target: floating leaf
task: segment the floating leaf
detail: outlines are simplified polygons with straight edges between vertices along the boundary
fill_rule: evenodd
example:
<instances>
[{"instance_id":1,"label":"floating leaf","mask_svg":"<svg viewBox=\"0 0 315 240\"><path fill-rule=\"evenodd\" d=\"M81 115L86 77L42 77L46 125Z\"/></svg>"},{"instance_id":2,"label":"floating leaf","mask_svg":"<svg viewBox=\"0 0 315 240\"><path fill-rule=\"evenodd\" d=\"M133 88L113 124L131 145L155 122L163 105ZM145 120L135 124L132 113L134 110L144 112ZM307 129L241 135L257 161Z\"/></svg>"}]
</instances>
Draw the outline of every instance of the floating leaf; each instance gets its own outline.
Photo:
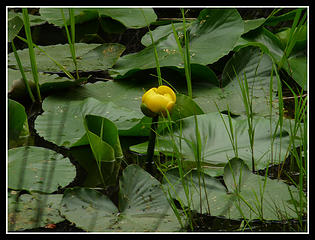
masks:
<instances>
[{"instance_id":1,"label":"floating leaf","mask_svg":"<svg viewBox=\"0 0 315 240\"><path fill-rule=\"evenodd\" d=\"M90 71L105 70L110 67L113 66L119 57L125 49L123 45L116 43L93 44L75 43L75 48L77 59L78 70L85 71ZM68 44L63 45L59 44L58 45L40 46L45 52L59 63L64 67L70 72L75 71L75 66L73 62ZM38 71L45 72L61 72L60 68L42 52L36 48L34 50L36 55L37 65ZM21 60L23 67L26 71L30 71L31 67L29 57L29 53L28 49L24 49L17 51ZM8 66L12 68L17 68L16 60L12 52L8 57Z\"/></svg>"},{"instance_id":2,"label":"floating leaf","mask_svg":"<svg viewBox=\"0 0 315 240\"><path fill-rule=\"evenodd\" d=\"M209 113L197 116L198 126L202 143L201 150L201 158L202 164L208 168L208 172L211 172L211 167L214 167L214 172L210 175L221 175L223 171L223 167L231 158L235 157L235 153L223 121L218 113ZM270 120L260 117L254 117L253 126L255 130L254 145L253 150L256 169L263 169L270 164L272 158L275 163L279 163L285 159L289 145L290 137L286 131L282 131L282 137L278 129L273 142L271 141L270 128ZM197 146L195 123L194 117L188 117L181 120L182 128L178 126L173 131L174 136L166 134L157 138L157 143L155 147L155 154L163 153L167 155L173 155L175 150L173 148L173 140L176 146L181 146L178 150L186 163L195 167L195 150L194 146ZM247 119L237 119L231 119L234 131L234 136L237 141L238 157L244 160L251 167L252 157L248 132L248 124ZM148 141L131 147L129 148L133 151L145 154L146 152ZM229 119L227 115L221 115L228 126ZM275 123L272 123L272 129L275 130ZM222 171L217 171L220 166Z\"/></svg>"},{"instance_id":3,"label":"floating leaf","mask_svg":"<svg viewBox=\"0 0 315 240\"><path fill-rule=\"evenodd\" d=\"M62 199L63 194L54 194L46 195L33 193L31 194L24 194L19 197L19 200L17 204L16 198L16 194L9 194L8 205L8 227L9 231L21 231L23 230L46 226L48 224L55 224L65 220L59 213L60 203ZM39 210L41 215L40 221L36 221ZM37 207L41 206L40 209Z\"/></svg>"},{"instance_id":4,"label":"floating leaf","mask_svg":"<svg viewBox=\"0 0 315 240\"><path fill-rule=\"evenodd\" d=\"M114 122L118 129L124 132L134 131L139 132L139 131L133 129L138 126L141 130L141 126L144 126L142 122L143 115L140 111L136 112L131 110L126 107L122 107L114 103L105 101L101 102L93 98L88 98L88 96L93 96L93 92L89 93L89 88L84 87L76 92L71 92L72 94L63 96L57 95L48 97L44 100L43 105L44 113L37 117L35 123L35 127L40 136L44 137L47 140L53 142L58 145L62 145L68 147L78 146L88 144L87 138L83 138L85 134L85 130L83 122L84 115L91 114L98 116L107 118ZM98 86L102 87L104 83L95 84L94 88ZM48 132L47 129L51 129ZM84 100L79 100L81 98Z\"/></svg>"},{"instance_id":5,"label":"floating leaf","mask_svg":"<svg viewBox=\"0 0 315 240\"><path fill-rule=\"evenodd\" d=\"M37 191L47 193L51 193L55 191L60 187L64 187L70 183L74 178L76 174L75 166L71 163L69 159L51 150L39 147L31 146L21 147L10 149L8 152L8 187L12 189L18 190Z\"/></svg>"},{"instance_id":6,"label":"floating leaf","mask_svg":"<svg viewBox=\"0 0 315 240\"><path fill-rule=\"evenodd\" d=\"M161 188L161 184L154 178L137 165L129 165L124 171L119 183L120 189L119 194L118 207L105 195L91 189L80 188L68 189L65 193L62 202L61 212L68 220L75 223L77 227L81 228L87 231L104 232L159 232L180 231L180 226L168 203L167 199Z\"/></svg>"}]
</instances>

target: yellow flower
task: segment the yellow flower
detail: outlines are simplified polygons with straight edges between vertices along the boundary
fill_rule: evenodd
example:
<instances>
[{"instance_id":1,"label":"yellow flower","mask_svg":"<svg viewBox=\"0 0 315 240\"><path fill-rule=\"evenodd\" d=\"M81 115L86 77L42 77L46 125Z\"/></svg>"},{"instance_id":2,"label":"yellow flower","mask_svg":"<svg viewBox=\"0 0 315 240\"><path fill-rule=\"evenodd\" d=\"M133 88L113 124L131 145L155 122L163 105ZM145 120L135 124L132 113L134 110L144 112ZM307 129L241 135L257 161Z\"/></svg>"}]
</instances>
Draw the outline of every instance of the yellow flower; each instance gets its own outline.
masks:
<instances>
[{"instance_id":1,"label":"yellow flower","mask_svg":"<svg viewBox=\"0 0 315 240\"><path fill-rule=\"evenodd\" d=\"M172 109L175 104L176 100L176 95L172 89L170 87L162 85L157 88L152 88L145 92L143 96L142 97L142 102L141 109L143 113L147 116L154 117L152 116L162 114L163 116L167 116L166 111L171 112Z\"/></svg>"}]
</instances>

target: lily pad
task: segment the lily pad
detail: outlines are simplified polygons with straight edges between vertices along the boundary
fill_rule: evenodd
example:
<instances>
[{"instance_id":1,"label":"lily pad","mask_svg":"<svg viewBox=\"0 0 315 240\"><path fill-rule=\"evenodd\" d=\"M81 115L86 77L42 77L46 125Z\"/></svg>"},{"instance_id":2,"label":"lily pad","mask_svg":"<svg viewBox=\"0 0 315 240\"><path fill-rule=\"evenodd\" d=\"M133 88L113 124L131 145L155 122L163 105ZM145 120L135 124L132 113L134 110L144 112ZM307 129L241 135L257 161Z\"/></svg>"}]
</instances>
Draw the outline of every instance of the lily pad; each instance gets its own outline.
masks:
<instances>
[{"instance_id":1,"label":"lily pad","mask_svg":"<svg viewBox=\"0 0 315 240\"><path fill-rule=\"evenodd\" d=\"M123 45L116 43L92 44L80 43L76 43L75 48L77 59L78 70L85 71L90 71L105 70L113 66L119 57L125 49ZM72 59L69 46L68 44L57 44L59 45L41 46L39 47L45 51L45 52L70 72L75 71L75 66ZM36 48L34 49L37 63L37 67L39 72L61 72L60 68L42 52ZM31 67L29 57L29 53L28 49L24 49L17 51L21 60L23 67L26 71L30 71ZM18 68L15 57L14 58L14 53L10 53L8 57L8 67L16 69Z\"/></svg>"},{"instance_id":2,"label":"lily pad","mask_svg":"<svg viewBox=\"0 0 315 240\"><path fill-rule=\"evenodd\" d=\"M46 94L52 91L54 91L67 88L78 85L80 81L74 81L68 78L64 77L60 77L56 74L52 74L38 73L39 80L40 90L42 94ZM11 98L17 99L15 98L21 99L24 97L29 96L23 80L22 79L20 71L8 68L8 92ZM33 93L35 96L36 90L35 85L33 80L33 76L31 72L25 72L25 75L29 83Z\"/></svg>"},{"instance_id":3,"label":"lily pad","mask_svg":"<svg viewBox=\"0 0 315 240\"><path fill-rule=\"evenodd\" d=\"M230 158L235 157L235 153L228 134L223 121L219 113L210 113L197 116L198 126L202 144L201 149L201 158L202 164L208 168L208 172L212 175L219 175L223 173L223 168ZM255 117L253 124L255 131L254 145L253 149L256 169L264 169L273 159L274 163L281 163L285 158L289 144L290 138L288 133L283 130L281 138L279 130L276 134L273 143L271 142L270 125L270 120L260 117ZM171 156L174 154L173 141L175 141L176 146L181 146L179 151L185 163L191 166L195 166L195 146L197 146L195 123L194 117L188 117L181 120L182 129L178 124L176 129L173 128L173 136L166 134L157 138L157 143L155 147L155 154L157 155L161 152L164 154ZM247 119L237 119L231 119L234 131L234 135L237 140L238 157L242 159L251 167L252 157L248 133L248 126ZM148 141L134 146L130 147L131 150L142 154L146 153ZM229 124L228 116L222 115L224 120L227 125ZM272 123L272 129L275 130L275 123ZM221 171L217 170L221 167ZM214 168L212 172L212 167Z\"/></svg>"},{"instance_id":4,"label":"lily pad","mask_svg":"<svg viewBox=\"0 0 315 240\"><path fill-rule=\"evenodd\" d=\"M234 158L225 165L224 172L224 181L227 188L218 180L205 174L199 173L195 169L186 175L184 179L179 178L177 169L167 172L163 180L163 187L170 190L172 196L186 206L190 206L192 210L202 213L209 213L213 216L218 216L230 219L246 219L251 220L255 219L278 220L297 218L297 214L294 210L293 202L298 200L298 191L295 187L290 186L279 180L272 180L267 177L256 175L250 172L246 164L240 159ZM183 183L189 190L189 204L183 189ZM292 199L290 192L291 192L294 199Z\"/></svg>"},{"instance_id":5,"label":"lily pad","mask_svg":"<svg viewBox=\"0 0 315 240\"><path fill-rule=\"evenodd\" d=\"M92 189L80 188L68 189L65 193L61 205L61 213L70 221L76 224L76 226L90 232L162 232L179 231L181 227L168 203L167 199L163 191L159 182L149 174L136 165L129 165L124 171L119 183L120 189L119 194L118 207L106 196Z\"/></svg>"},{"instance_id":6,"label":"lily pad","mask_svg":"<svg viewBox=\"0 0 315 240\"><path fill-rule=\"evenodd\" d=\"M65 220L61 215L60 217L59 209L63 194L54 194L46 195L33 193L31 194L24 194L20 196L18 202L16 199L16 194L9 194L8 205L8 227L9 231L21 231L23 230L46 226L48 224L55 224ZM40 210L41 217L38 222L36 220ZM41 209L37 208L41 205Z\"/></svg>"},{"instance_id":7,"label":"lily pad","mask_svg":"<svg viewBox=\"0 0 315 240\"><path fill-rule=\"evenodd\" d=\"M80 146L81 145L88 144L87 138L83 138L85 135L85 130L83 122L84 116L88 114L92 114L98 116L107 118L114 122L118 129L126 132L130 130L133 131L133 127L141 123L143 116L141 112L132 111L126 107L123 107L111 102L104 101L104 103L93 98L88 98L88 96L93 96L93 94L90 95L88 90L80 88L83 91L77 90L84 94L88 94L86 100L83 95L76 95L77 92L72 92L73 94L68 95L68 99L56 95L47 97L44 101L43 104L44 113L37 117L35 124L35 128L40 136L44 137L47 140L53 142L58 145L62 145L66 147ZM99 84L94 84L97 86L103 86L104 82ZM70 99L72 95L74 98ZM80 100L80 96L81 96L82 100ZM75 99L76 96L79 99Z\"/></svg>"},{"instance_id":8,"label":"lily pad","mask_svg":"<svg viewBox=\"0 0 315 240\"><path fill-rule=\"evenodd\" d=\"M47 193L51 193L69 184L75 178L76 172L75 166L71 163L69 159L51 150L34 146L29 146L25 147L21 147L10 149L8 152L8 187L15 190L20 190L35 191Z\"/></svg>"}]
</instances>

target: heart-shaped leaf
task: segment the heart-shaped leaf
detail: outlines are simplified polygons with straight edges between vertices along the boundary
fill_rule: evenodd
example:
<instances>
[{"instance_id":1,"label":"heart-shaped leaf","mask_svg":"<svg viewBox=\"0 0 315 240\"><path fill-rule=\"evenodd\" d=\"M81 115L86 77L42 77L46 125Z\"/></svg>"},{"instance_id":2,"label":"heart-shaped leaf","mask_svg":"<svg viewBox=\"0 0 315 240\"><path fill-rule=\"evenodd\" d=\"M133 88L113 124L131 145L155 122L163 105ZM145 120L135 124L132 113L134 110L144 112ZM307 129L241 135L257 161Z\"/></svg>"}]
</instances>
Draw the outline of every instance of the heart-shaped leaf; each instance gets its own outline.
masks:
<instances>
[{"instance_id":1,"label":"heart-shaped leaf","mask_svg":"<svg viewBox=\"0 0 315 240\"><path fill-rule=\"evenodd\" d=\"M118 209L108 197L94 190L81 188L68 189L65 193L61 205L61 212L68 220L75 223L77 227L81 228L87 231L104 232L152 232L159 231L167 232L180 230L180 226L176 218L169 205L160 183L137 165L129 165L124 171L120 179L119 204Z\"/></svg>"}]
</instances>

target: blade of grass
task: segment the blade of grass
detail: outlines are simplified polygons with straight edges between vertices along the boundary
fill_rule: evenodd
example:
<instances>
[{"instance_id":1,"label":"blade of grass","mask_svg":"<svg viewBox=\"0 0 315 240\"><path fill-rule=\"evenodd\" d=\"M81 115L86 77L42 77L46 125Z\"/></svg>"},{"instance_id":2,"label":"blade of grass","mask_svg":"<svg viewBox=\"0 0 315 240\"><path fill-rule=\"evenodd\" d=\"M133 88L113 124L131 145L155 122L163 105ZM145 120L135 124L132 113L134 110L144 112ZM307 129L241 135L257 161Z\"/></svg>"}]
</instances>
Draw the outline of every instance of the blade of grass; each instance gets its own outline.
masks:
<instances>
[{"instance_id":1,"label":"blade of grass","mask_svg":"<svg viewBox=\"0 0 315 240\"><path fill-rule=\"evenodd\" d=\"M188 96L192 98L192 92L191 75L190 57L189 48L189 40L187 35L186 26L185 16L184 9L181 8L181 11L183 19L184 36L185 44L185 55L184 61L185 67L185 72L187 84Z\"/></svg>"},{"instance_id":2,"label":"blade of grass","mask_svg":"<svg viewBox=\"0 0 315 240\"><path fill-rule=\"evenodd\" d=\"M70 35L67 22L62 8L60 10L62 17L64 21L64 25L66 32L67 38L69 45L70 50L73 62L75 66L77 79L79 79L78 67L77 65L75 49L75 21L73 9L68 9L69 13L71 30L71 37Z\"/></svg>"},{"instance_id":3,"label":"blade of grass","mask_svg":"<svg viewBox=\"0 0 315 240\"><path fill-rule=\"evenodd\" d=\"M38 98L39 102L42 102L40 91L39 84L38 74L36 61L35 54L33 47L32 37L31 32L29 18L28 14L28 10L25 8L22 9L25 32L27 40L27 44L28 44L30 60L32 71L33 76L36 88Z\"/></svg>"},{"instance_id":4,"label":"blade of grass","mask_svg":"<svg viewBox=\"0 0 315 240\"><path fill-rule=\"evenodd\" d=\"M288 58L291 53L292 50L296 43L298 34L299 34L302 29L302 25L303 25L306 18L306 12L303 16L301 20L300 20L303 9L298 9L296 12L294 20L290 31L288 40L285 48L284 53L278 65L278 69L281 69L285 61L287 61Z\"/></svg>"},{"instance_id":5,"label":"blade of grass","mask_svg":"<svg viewBox=\"0 0 315 240\"><path fill-rule=\"evenodd\" d=\"M160 87L162 85L162 81L161 72L160 68L158 55L156 47L151 30L150 29L149 24L145 15L143 11L144 10L140 8L140 10L145 20L147 27L149 31L150 36L154 50L155 61L156 63L156 67L158 78L158 83Z\"/></svg>"}]
</instances>

